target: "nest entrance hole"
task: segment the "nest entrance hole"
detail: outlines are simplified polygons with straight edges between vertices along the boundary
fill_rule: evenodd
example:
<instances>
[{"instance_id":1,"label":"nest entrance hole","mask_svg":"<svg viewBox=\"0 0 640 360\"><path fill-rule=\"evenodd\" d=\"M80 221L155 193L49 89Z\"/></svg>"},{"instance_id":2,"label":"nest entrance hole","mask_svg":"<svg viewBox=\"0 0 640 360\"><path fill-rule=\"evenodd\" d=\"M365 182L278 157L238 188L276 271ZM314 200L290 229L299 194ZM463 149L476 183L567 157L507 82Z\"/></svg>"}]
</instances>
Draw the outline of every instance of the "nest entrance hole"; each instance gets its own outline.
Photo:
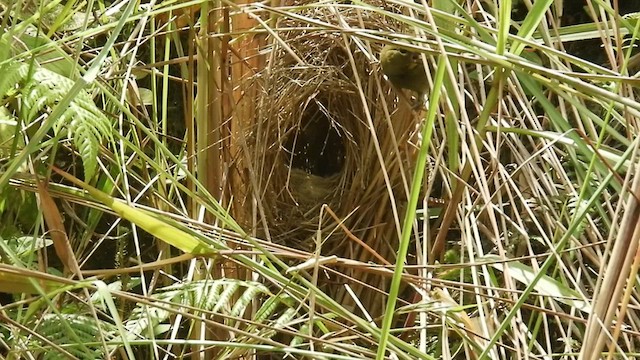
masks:
<instances>
[{"instance_id":1,"label":"nest entrance hole","mask_svg":"<svg viewBox=\"0 0 640 360\"><path fill-rule=\"evenodd\" d=\"M290 164L292 168L303 170L309 174L321 177L329 177L342 171L345 161L345 146L344 137L340 135L339 124L332 120L326 107L323 103L316 100L309 102L302 114L298 129L290 134L285 144L286 149L292 156Z\"/></svg>"}]
</instances>

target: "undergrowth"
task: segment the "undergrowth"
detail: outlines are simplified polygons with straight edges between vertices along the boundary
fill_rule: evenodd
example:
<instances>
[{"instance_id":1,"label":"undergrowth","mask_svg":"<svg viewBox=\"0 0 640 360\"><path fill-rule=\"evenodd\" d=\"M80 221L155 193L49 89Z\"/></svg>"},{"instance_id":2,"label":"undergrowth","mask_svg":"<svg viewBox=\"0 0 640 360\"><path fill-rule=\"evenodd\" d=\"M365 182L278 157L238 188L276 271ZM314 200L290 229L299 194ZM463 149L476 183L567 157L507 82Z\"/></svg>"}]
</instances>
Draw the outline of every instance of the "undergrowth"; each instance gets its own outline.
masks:
<instances>
[{"instance_id":1,"label":"undergrowth","mask_svg":"<svg viewBox=\"0 0 640 360\"><path fill-rule=\"evenodd\" d=\"M158 358L200 356L204 358L415 359L599 358L637 355L639 344L636 283L638 239L637 121L640 111L636 98L640 2L469 1L235 2L41 2L0 0L0 284L0 352L3 358ZM379 70L379 51L387 43L418 53L432 89L424 100L391 85Z\"/></svg>"}]
</instances>

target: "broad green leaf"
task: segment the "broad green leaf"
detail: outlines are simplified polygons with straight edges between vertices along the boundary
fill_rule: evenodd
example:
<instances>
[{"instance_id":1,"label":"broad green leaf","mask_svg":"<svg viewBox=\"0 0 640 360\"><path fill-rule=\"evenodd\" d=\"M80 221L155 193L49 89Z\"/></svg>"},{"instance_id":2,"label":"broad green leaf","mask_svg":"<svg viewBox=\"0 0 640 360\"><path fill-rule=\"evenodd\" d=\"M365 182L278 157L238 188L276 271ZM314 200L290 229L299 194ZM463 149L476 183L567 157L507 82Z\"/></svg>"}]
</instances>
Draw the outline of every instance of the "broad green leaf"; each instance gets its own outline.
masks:
<instances>
[{"instance_id":1,"label":"broad green leaf","mask_svg":"<svg viewBox=\"0 0 640 360\"><path fill-rule=\"evenodd\" d=\"M58 173L70 181L86 190L90 195L102 203L107 206L124 219L140 227L157 238L187 253L198 254L211 253L216 251L206 243L200 240L194 236L171 225L167 221L155 216L148 212L131 206L109 195L102 192L97 189L62 171L53 169Z\"/></svg>"},{"instance_id":2,"label":"broad green leaf","mask_svg":"<svg viewBox=\"0 0 640 360\"><path fill-rule=\"evenodd\" d=\"M550 297L555 300L580 310L587 313L591 313L591 305L585 301L580 299L580 293L568 287L547 275L543 275L541 279L534 285L534 289L539 293ZM537 275L535 271L529 266L514 261L508 263L508 274L518 281L528 286ZM487 255L479 259L479 261L488 261L492 263L488 265L502 272L505 270L503 259L493 255Z\"/></svg>"}]
</instances>

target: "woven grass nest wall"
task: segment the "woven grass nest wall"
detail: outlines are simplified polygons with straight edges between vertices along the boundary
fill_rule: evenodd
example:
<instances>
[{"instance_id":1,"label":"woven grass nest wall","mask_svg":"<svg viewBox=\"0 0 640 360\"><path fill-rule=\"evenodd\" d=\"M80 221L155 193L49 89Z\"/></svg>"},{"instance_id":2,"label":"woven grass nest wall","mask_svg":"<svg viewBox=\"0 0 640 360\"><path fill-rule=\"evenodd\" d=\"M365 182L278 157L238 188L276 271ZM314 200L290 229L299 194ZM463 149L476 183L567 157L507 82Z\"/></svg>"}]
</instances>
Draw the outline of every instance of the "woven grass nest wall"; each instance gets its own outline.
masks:
<instances>
[{"instance_id":1,"label":"woven grass nest wall","mask_svg":"<svg viewBox=\"0 0 640 360\"><path fill-rule=\"evenodd\" d=\"M406 208L407 182L411 179L420 121L420 117L406 98L399 100L397 93L381 75L377 58L382 44L362 41L338 32L311 30L307 22L282 17L278 23L278 29L293 29L277 33L281 40L272 47L265 71L258 77L264 89L258 101L256 118L251 130L251 160L256 166L256 174L251 174L258 183L268 228L261 234L274 242L309 251L315 250L318 231L322 240L321 253L380 264L393 263L397 248L398 226ZM363 27L390 32L402 32L397 26L376 14L351 9L315 8L300 15L346 26ZM352 270L344 270L344 275L355 278L376 288L387 288L386 280ZM325 203L345 226L340 228L337 220L321 209ZM373 300L369 307L383 307L383 301ZM358 238L374 251L368 250L354 239ZM346 279L330 279L340 283Z\"/></svg>"}]
</instances>

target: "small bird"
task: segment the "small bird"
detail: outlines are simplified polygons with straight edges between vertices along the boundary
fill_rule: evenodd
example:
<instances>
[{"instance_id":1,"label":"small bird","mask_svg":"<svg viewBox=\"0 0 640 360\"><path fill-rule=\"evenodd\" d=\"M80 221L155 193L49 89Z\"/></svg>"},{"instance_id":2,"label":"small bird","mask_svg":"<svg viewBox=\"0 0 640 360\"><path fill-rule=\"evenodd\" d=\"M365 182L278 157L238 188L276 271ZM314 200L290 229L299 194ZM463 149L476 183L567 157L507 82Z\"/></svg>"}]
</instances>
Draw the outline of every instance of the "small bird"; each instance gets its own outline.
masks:
<instances>
[{"instance_id":1,"label":"small bird","mask_svg":"<svg viewBox=\"0 0 640 360\"><path fill-rule=\"evenodd\" d=\"M380 60L382 71L395 87L411 90L416 92L421 100L428 91L428 81L420 54L395 45L385 45L380 53Z\"/></svg>"}]
</instances>

